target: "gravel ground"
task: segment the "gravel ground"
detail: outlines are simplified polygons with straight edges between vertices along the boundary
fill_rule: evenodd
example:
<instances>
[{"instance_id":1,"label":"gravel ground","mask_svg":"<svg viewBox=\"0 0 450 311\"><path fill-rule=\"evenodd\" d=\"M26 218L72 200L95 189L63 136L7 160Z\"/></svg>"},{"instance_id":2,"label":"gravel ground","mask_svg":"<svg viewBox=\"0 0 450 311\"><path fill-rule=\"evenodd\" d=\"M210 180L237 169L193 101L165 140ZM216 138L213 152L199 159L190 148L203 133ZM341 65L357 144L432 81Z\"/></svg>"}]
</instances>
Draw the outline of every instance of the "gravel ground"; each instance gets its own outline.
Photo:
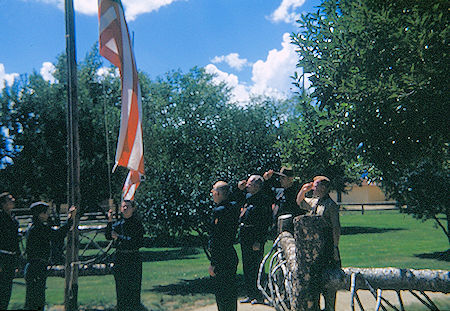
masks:
<instances>
[{"instance_id":1,"label":"gravel ground","mask_svg":"<svg viewBox=\"0 0 450 311\"><path fill-rule=\"evenodd\" d=\"M350 306L351 296L349 291L339 291L338 293L336 305L336 311L346 311L351 310ZM365 310L375 310L376 302L374 298L369 291L359 290L358 294ZM242 304L238 303L238 310L243 311L273 311L275 308L263 305L258 305ZM388 300L392 304L398 307L399 303L396 293L393 291L384 291L382 297ZM418 299L408 292L402 292L402 298L404 305L420 303ZM450 294L427 292L426 293L432 300L437 299L450 301ZM196 309L196 311L216 311L217 309L216 305L211 305ZM359 310L359 308L355 300L355 310ZM428 310L425 306L423 310Z\"/></svg>"}]
</instances>

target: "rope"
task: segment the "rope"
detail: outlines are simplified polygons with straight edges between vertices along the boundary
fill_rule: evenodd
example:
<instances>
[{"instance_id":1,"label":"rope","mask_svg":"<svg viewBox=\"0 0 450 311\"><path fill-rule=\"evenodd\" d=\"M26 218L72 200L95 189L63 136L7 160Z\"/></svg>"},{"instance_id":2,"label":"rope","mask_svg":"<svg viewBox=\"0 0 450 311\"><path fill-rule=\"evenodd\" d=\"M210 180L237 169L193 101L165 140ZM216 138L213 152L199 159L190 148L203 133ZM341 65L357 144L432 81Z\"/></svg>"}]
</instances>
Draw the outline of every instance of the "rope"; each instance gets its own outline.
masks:
<instances>
[{"instance_id":1,"label":"rope","mask_svg":"<svg viewBox=\"0 0 450 311\"><path fill-rule=\"evenodd\" d=\"M278 245L281 239L280 235L274 242L271 249L264 257L260 265L257 282L258 289L261 291L264 296L275 309L279 311L286 311L290 310L290 297L292 296L291 275L286 265L287 261L283 256L283 252L280 246ZM267 284L268 293L265 287L261 283L262 278L265 266L270 257L269 266L269 270ZM278 249L274 251L277 247Z\"/></svg>"}]
</instances>

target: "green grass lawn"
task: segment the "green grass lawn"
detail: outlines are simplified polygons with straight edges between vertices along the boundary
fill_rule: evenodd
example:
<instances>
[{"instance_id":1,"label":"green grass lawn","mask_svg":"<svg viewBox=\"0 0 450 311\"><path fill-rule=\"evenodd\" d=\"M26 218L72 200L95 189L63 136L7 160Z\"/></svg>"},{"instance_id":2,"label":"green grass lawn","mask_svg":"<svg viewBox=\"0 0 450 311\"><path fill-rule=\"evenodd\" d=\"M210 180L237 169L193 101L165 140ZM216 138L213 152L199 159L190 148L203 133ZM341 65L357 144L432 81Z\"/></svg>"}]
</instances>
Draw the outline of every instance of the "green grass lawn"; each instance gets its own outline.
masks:
<instances>
[{"instance_id":1,"label":"green grass lawn","mask_svg":"<svg viewBox=\"0 0 450 311\"><path fill-rule=\"evenodd\" d=\"M396 211L366 211L363 216L358 212L342 212L340 217L343 231L340 242L340 248L343 267L389 267L423 269L439 269L450 270L450 262L434 259L436 253L446 251L449 247L447 238L441 229L435 227L434 222L430 221L423 222L405 214L401 214Z\"/></svg>"},{"instance_id":2,"label":"green grass lawn","mask_svg":"<svg viewBox=\"0 0 450 311\"><path fill-rule=\"evenodd\" d=\"M343 267L390 267L424 269L439 269L450 270L450 262L434 258L437 253L447 251L449 245L446 237L440 229L436 228L432 221L422 222L407 215L401 214L396 211L366 211L364 215L359 212L341 212L341 222L343 229L340 245ZM146 307L152 310L158 310L193 309L197 306L213 303L214 301L207 270L209 263L201 248L145 248L140 250L148 260L143 266L142 301ZM89 307L102 306L113 307L115 303L115 288L113 276L107 276L79 277L79 305ZM51 277L47 282L47 301L49 305L62 305L64 300L64 279ZM15 309L23 307L25 292L24 279L16 279L14 285L10 308ZM242 262L238 267L238 273L242 276ZM270 250L271 246L267 242L266 251ZM240 256L240 250L237 245L237 251Z\"/></svg>"}]
</instances>

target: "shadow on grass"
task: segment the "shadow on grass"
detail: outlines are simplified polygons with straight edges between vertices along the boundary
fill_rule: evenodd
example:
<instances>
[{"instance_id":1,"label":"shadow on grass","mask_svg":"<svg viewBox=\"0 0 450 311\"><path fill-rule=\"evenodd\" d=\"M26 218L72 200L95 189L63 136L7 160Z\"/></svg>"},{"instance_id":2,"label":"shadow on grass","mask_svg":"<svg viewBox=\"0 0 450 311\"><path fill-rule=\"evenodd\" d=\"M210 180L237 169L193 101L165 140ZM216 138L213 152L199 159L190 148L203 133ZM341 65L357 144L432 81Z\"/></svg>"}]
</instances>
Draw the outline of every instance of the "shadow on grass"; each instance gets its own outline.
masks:
<instances>
[{"instance_id":1,"label":"shadow on grass","mask_svg":"<svg viewBox=\"0 0 450 311\"><path fill-rule=\"evenodd\" d=\"M383 233L391 231L394 231L405 230L401 228L382 228L368 227L352 226L348 226L346 227L342 227L341 230L341 235L349 235L360 234L379 233Z\"/></svg>"},{"instance_id":2,"label":"shadow on grass","mask_svg":"<svg viewBox=\"0 0 450 311\"><path fill-rule=\"evenodd\" d=\"M184 248L174 249L162 251L153 251L145 250L140 252L143 258L143 262L169 261L170 260L195 259L193 258L202 252L202 251L194 247L186 247Z\"/></svg>"},{"instance_id":3,"label":"shadow on grass","mask_svg":"<svg viewBox=\"0 0 450 311\"><path fill-rule=\"evenodd\" d=\"M177 283L166 285L161 285L155 286L151 289L143 290L143 292L155 292L170 295L181 295L206 294L213 294L213 284L212 280L208 277L203 278L199 278L190 280L184 279L181 280Z\"/></svg>"},{"instance_id":4,"label":"shadow on grass","mask_svg":"<svg viewBox=\"0 0 450 311\"><path fill-rule=\"evenodd\" d=\"M155 286L151 289L143 290L143 292L154 292L173 296L176 295L182 295L182 296L198 294L214 294L214 285L213 280L209 277L200 278L188 280L184 279L172 284ZM243 274L237 275L238 289L238 296L243 296L244 293L243 288Z\"/></svg>"},{"instance_id":5,"label":"shadow on grass","mask_svg":"<svg viewBox=\"0 0 450 311\"><path fill-rule=\"evenodd\" d=\"M175 260L194 259L196 255L200 254L202 251L197 248L193 247L183 247L185 248L180 248L168 250L160 251L141 250L140 252L142 256L144 262L154 262ZM95 258L99 259L95 262L112 262L114 255L113 256L114 250L107 255L105 260L100 256L96 255L84 256L80 255L80 260L85 261ZM60 263L64 263L63 259Z\"/></svg>"},{"instance_id":6,"label":"shadow on grass","mask_svg":"<svg viewBox=\"0 0 450 311\"><path fill-rule=\"evenodd\" d=\"M441 261L450 262L450 249L446 250L448 251L429 253L415 254L414 256L419 258L426 259L433 259Z\"/></svg>"},{"instance_id":7,"label":"shadow on grass","mask_svg":"<svg viewBox=\"0 0 450 311\"><path fill-rule=\"evenodd\" d=\"M98 306L100 307L89 307L85 308L81 307L78 309L81 311L117 311L115 307L104 307Z\"/></svg>"}]
</instances>

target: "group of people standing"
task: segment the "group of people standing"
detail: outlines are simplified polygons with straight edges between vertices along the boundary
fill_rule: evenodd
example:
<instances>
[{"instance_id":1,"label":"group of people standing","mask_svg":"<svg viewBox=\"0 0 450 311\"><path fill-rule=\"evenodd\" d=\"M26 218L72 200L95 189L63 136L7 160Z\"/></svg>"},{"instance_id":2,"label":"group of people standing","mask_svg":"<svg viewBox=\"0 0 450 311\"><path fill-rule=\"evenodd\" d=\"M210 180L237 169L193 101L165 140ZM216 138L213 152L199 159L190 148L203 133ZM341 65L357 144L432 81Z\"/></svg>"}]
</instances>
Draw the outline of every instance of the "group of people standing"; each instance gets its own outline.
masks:
<instances>
[{"instance_id":1,"label":"group of people standing","mask_svg":"<svg viewBox=\"0 0 450 311\"><path fill-rule=\"evenodd\" d=\"M51 254L51 244L63 240L73 222L72 220L77 210L73 207L69 210L67 222L56 229L51 227L47 222L50 212L50 206L44 202L36 202L30 205L30 210L32 214L32 221L26 235L26 247L25 251L26 259L26 264L24 270L24 275L26 286L26 295L24 308L27 310L43 310L45 306L45 293L47 274L47 268ZM15 198L8 192L0 194L0 204L1 208L0 213L0 246L0 310L6 310L10 300L12 288L12 284L17 266L20 253L19 245L20 239L18 222L11 212L15 205Z\"/></svg>"},{"instance_id":2,"label":"group of people standing","mask_svg":"<svg viewBox=\"0 0 450 311\"><path fill-rule=\"evenodd\" d=\"M209 273L214 279L216 301L219 311L230 311L237 310L237 293L236 274L238 259L236 252L233 246L238 235L241 248L245 291L247 296L239 302L243 303L264 304L264 297L257 287L257 281L260 264L263 258L265 241L272 235L279 216L289 214L294 217L307 214L321 216L325 225L326 242L324 256L328 268L340 267L340 259L338 247L340 233L339 210L338 205L329 197L330 181L326 176L316 176L314 180L301 186L298 182L294 181L294 173L292 169L284 167L278 172L270 170L261 175L251 175L248 179L239 182L235 191L229 183L220 180L212 186L211 192L215 205L210 226L210 236L209 247L211 254ZM326 310L334 310L334 299L327 301ZM307 197L308 192L312 192L312 197Z\"/></svg>"},{"instance_id":3,"label":"group of people standing","mask_svg":"<svg viewBox=\"0 0 450 311\"><path fill-rule=\"evenodd\" d=\"M237 289L236 274L238 259L234 246L238 235L241 248L246 296L240 303L263 304L265 299L257 287L259 267L264 255L264 246L268 237L274 237L273 232L279 216L289 214L295 217L307 214L321 216L327 228L326 253L326 264L330 267L341 267L338 246L340 234L339 212L338 205L329 197L330 181L326 176L316 176L313 181L300 186L294 179L293 169L283 167L278 173L271 169L262 175L252 175L246 180L242 180L235 187L224 181L217 181L210 190L215 204L210 225L210 238L209 242L210 258L209 273L214 281L214 290L219 311L230 311L237 310ZM122 201L120 209L122 218L114 222L112 210L108 211L108 222L105 234L106 239L113 240L116 250L114 257L114 276L116 285L117 311L135 311L144 309L140 300L142 276L142 258L138 249L143 246L144 229L142 223L135 212L136 207L133 201ZM26 286L25 310L43 310L45 305L45 295L47 268L51 253L51 244L63 239L72 225L77 210L72 206L69 210L67 222L56 229L51 227L47 221L50 209L48 203L37 202L30 205L33 221L27 232L25 255L27 261L24 271ZM0 295L0 310L6 310L9 303L18 258L20 254L19 243L19 224L10 211L15 207L15 198L7 192L0 194ZM334 298L326 304L327 310L334 310ZM306 196L312 190L312 197Z\"/></svg>"},{"instance_id":4,"label":"group of people standing","mask_svg":"<svg viewBox=\"0 0 450 311\"><path fill-rule=\"evenodd\" d=\"M108 211L108 222L105 233L106 239L113 240L116 250L114 257L115 262L114 269L114 276L116 283L117 305L119 311L137 311L143 309L140 300L142 272L142 259L138 249L143 246L143 238L144 230L141 222L136 215L134 201L122 201L120 210L122 215L121 219L114 223L112 211ZM30 205L30 209L32 216L32 221L27 230L25 251L26 263L24 270L24 276L26 285L25 310L45 310L45 294L47 275L47 271L53 245L60 244L73 224L73 220L77 211L74 206L69 209L67 221L57 228L51 226L48 221L50 213L50 206L44 202L36 202ZM0 193L0 310L7 310L11 295L13 281L18 264L20 253L19 243L21 238L19 232L19 223L12 213L15 206L15 199L9 192Z\"/></svg>"}]
</instances>

